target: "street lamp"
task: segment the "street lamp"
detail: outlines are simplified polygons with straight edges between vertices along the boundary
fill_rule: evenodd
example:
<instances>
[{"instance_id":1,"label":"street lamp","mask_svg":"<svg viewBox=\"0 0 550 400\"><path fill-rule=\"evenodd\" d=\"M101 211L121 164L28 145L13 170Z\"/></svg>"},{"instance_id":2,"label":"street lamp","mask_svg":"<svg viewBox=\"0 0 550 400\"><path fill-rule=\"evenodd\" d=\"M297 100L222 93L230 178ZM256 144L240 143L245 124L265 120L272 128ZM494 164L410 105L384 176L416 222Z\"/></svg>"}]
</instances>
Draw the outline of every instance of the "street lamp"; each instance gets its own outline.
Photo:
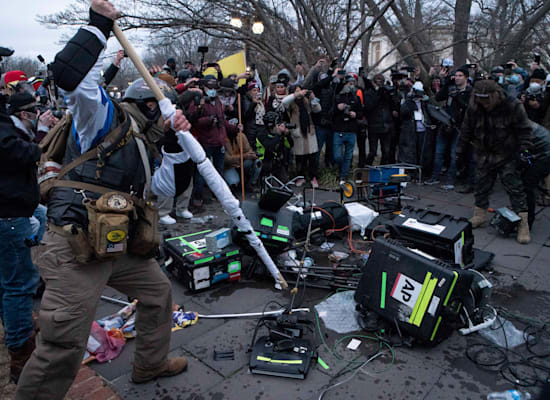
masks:
<instances>
[{"instance_id":1,"label":"street lamp","mask_svg":"<svg viewBox=\"0 0 550 400\"><path fill-rule=\"evenodd\" d=\"M229 23L233 27L239 29L243 28L243 24L247 28L251 28L252 32L257 35L261 35L264 31L264 26L262 22L259 18L256 18L252 25L250 26L251 19L245 16L242 20L238 15L233 15ZM245 64L246 62L246 55L247 51L246 41L243 41L243 49L245 56ZM242 23L244 19L244 24Z\"/></svg>"},{"instance_id":2,"label":"street lamp","mask_svg":"<svg viewBox=\"0 0 550 400\"><path fill-rule=\"evenodd\" d=\"M243 27L245 24L245 28L250 27L250 19L245 17L245 18L242 19L239 16L235 15L231 17L230 21L230 25L238 29L244 28ZM253 33L259 35L263 33L264 31L264 26L261 20L257 19L253 23L251 27ZM243 25L243 20L244 19L244 23Z\"/></svg>"},{"instance_id":3,"label":"street lamp","mask_svg":"<svg viewBox=\"0 0 550 400\"><path fill-rule=\"evenodd\" d=\"M264 26L262 22L258 20L254 22L252 26L252 32L255 34L259 35L263 33L264 31Z\"/></svg>"},{"instance_id":4,"label":"street lamp","mask_svg":"<svg viewBox=\"0 0 550 400\"><path fill-rule=\"evenodd\" d=\"M239 29L242 28L242 21L239 17L235 16L233 16L230 21L230 25L234 27Z\"/></svg>"}]
</instances>

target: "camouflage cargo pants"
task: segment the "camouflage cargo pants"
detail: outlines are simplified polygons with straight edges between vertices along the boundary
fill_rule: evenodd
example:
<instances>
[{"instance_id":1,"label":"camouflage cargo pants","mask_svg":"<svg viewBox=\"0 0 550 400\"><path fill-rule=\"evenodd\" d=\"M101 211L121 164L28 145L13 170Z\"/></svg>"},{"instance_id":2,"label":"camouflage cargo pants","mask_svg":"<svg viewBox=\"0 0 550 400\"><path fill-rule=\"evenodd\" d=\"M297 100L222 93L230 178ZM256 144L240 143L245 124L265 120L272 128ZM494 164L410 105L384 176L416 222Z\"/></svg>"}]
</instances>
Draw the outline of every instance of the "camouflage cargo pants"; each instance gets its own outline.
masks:
<instances>
[{"instance_id":1,"label":"camouflage cargo pants","mask_svg":"<svg viewBox=\"0 0 550 400\"><path fill-rule=\"evenodd\" d=\"M509 196L512 208L516 213L523 212L528 212L527 199L522 180L521 171L516 160L510 160L503 163L492 165L486 165L482 168L476 169L475 184L475 206L486 209L489 207L489 198L496 180L497 176L499 176L504 187Z\"/></svg>"}]
</instances>

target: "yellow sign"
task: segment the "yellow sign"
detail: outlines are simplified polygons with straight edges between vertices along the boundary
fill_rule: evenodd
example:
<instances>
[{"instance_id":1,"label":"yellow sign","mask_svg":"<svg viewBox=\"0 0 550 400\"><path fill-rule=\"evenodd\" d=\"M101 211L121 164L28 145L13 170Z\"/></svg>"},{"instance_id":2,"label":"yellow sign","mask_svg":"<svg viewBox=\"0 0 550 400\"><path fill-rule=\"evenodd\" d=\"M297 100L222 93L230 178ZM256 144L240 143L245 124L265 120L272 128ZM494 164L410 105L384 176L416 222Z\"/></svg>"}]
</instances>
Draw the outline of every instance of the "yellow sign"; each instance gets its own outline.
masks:
<instances>
[{"instance_id":1,"label":"yellow sign","mask_svg":"<svg viewBox=\"0 0 550 400\"><path fill-rule=\"evenodd\" d=\"M107 238L110 242L115 243L117 243L121 241L126 237L126 233L122 230L115 230L113 231L112 231L107 234Z\"/></svg>"},{"instance_id":2,"label":"yellow sign","mask_svg":"<svg viewBox=\"0 0 550 400\"><path fill-rule=\"evenodd\" d=\"M226 77L232 74L236 74L238 75L246 72L246 65L244 53L242 51L222 59L218 61L218 65L219 64L224 77ZM212 75L217 76L217 71L211 67L206 69L203 73L205 75ZM244 84L245 80L243 79L239 81L240 85Z\"/></svg>"}]
</instances>

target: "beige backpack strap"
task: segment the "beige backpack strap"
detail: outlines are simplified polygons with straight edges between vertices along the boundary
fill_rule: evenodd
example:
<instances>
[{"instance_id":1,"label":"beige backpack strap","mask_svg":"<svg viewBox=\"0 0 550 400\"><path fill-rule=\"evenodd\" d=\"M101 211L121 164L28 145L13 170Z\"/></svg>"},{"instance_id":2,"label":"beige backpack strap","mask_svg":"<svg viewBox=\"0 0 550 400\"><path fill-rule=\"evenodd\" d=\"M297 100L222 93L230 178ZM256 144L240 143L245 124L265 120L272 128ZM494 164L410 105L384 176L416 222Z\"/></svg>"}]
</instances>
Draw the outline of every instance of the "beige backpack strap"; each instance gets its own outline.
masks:
<instances>
[{"instance_id":1,"label":"beige backpack strap","mask_svg":"<svg viewBox=\"0 0 550 400\"><path fill-rule=\"evenodd\" d=\"M59 179L52 182L52 187L62 187L83 190L88 191L96 193L103 194L115 191L111 189L97 185L83 182L67 180L59 180Z\"/></svg>"},{"instance_id":2,"label":"beige backpack strap","mask_svg":"<svg viewBox=\"0 0 550 400\"><path fill-rule=\"evenodd\" d=\"M138 149L143 164L146 177L146 181L144 191L144 198L149 201L151 194L151 189L152 177L151 168L148 157L144 142L138 137L134 136Z\"/></svg>"}]
</instances>

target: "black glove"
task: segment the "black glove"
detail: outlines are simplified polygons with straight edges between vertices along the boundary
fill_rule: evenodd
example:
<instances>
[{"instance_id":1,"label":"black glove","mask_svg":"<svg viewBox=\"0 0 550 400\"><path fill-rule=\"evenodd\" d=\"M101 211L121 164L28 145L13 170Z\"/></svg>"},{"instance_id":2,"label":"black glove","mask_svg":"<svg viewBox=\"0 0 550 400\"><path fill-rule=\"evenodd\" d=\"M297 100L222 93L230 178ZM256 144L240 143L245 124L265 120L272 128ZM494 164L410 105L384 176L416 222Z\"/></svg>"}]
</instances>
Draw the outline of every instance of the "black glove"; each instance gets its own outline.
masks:
<instances>
[{"instance_id":1,"label":"black glove","mask_svg":"<svg viewBox=\"0 0 550 400\"><path fill-rule=\"evenodd\" d=\"M177 140L177 137L175 133L171 128L170 130L166 132L161 142L162 146L164 147L164 151L167 153L179 153L183 151Z\"/></svg>"}]
</instances>

